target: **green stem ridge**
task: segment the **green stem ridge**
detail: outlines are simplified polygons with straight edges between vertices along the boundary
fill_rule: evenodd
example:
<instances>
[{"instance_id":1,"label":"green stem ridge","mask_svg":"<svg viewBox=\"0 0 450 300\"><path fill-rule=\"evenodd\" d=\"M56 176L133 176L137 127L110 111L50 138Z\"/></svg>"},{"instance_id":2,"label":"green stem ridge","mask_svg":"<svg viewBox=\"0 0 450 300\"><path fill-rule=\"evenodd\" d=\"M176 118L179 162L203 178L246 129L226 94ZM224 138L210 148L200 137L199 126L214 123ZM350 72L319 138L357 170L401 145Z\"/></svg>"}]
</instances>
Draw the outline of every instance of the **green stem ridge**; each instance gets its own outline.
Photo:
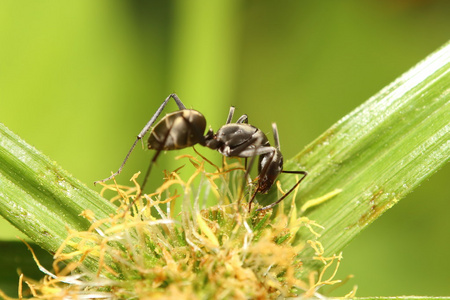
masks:
<instances>
[{"instance_id":1,"label":"green stem ridge","mask_svg":"<svg viewBox=\"0 0 450 300\"><path fill-rule=\"evenodd\" d=\"M51 252L55 251L67 236L67 228L79 230L86 230L90 225L89 221L79 216L85 208L92 210L97 218L104 218L115 211L114 206L97 193L90 189L36 149L25 142L13 133L2 124L0 125L0 199L2 203L0 207L0 214L42 247Z\"/></svg>"},{"instance_id":2,"label":"green stem ridge","mask_svg":"<svg viewBox=\"0 0 450 300\"><path fill-rule=\"evenodd\" d=\"M310 173L298 191L297 205L301 205L305 201L319 197L335 189L342 189L342 192L329 201L307 211L306 215L325 227L320 240L323 244L327 255L339 252L364 228L449 161L450 151L450 43L447 44L389 85L334 125L295 157L290 169L295 168L295 163L300 165ZM293 185L294 180L286 176L286 181L283 186ZM304 231L302 236L296 238L309 239L310 233Z\"/></svg>"}]
</instances>

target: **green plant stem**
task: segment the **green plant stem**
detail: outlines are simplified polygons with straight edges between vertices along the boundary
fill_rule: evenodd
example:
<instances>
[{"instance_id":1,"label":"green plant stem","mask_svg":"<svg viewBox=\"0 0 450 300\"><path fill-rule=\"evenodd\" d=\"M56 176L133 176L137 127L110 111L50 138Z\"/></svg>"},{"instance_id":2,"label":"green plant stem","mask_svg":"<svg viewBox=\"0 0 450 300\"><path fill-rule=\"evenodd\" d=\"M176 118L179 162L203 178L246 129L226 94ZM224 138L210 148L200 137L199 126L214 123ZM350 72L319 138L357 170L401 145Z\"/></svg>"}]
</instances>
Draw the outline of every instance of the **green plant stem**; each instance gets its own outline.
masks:
<instances>
[{"instance_id":1,"label":"green plant stem","mask_svg":"<svg viewBox=\"0 0 450 300\"><path fill-rule=\"evenodd\" d=\"M336 189L342 189L341 193L324 203L307 210L306 215L325 227L320 240L324 246L326 255L338 253L363 229L434 173L450 160L450 42L438 50L334 125L296 156L294 160L287 168L293 169L299 165L310 173L299 189L297 204L299 208L305 201L319 197ZM292 176L285 175L283 185L287 187L294 183ZM312 237L306 230L296 238L303 241ZM429 202L433 199L423 199Z\"/></svg>"},{"instance_id":2,"label":"green plant stem","mask_svg":"<svg viewBox=\"0 0 450 300\"><path fill-rule=\"evenodd\" d=\"M104 218L115 211L115 207L97 193L90 189L36 149L22 140L0 123L0 198L1 202L0 209L0 214L39 245L52 253L57 249L67 236L67 229L86 230L91 224L86 220L78 215L85 209L93 210L96 218Z\"/></svg>"}]
</instances>

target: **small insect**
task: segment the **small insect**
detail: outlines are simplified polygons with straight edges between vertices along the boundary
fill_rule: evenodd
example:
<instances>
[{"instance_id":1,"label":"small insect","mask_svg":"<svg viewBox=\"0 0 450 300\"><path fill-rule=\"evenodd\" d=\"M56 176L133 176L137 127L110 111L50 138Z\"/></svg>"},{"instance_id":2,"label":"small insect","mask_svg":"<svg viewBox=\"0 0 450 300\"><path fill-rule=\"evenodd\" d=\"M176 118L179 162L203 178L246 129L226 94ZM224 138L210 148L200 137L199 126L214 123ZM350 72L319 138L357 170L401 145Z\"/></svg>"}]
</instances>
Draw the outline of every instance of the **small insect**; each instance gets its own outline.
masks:
<instances>
[{"instance_id":1,"label":"small insect","mask_svg":"<svg viewBox=\"0 0 450 300\"><path fill-rule=\"evenodd\" d=\"M249 203L249 211L257 193L267 193L280 173L299 174L303 175L288 192L275 202L258 210L258 211L270 209L277 205L295 189L307 175L307 171L283 171L283 158L280 150L278 134L276 123L272 124L275 146L271 146L265 134L259 129L249 124L247 115L241 116L235 123L231 123L234 113L234 107L230 108L226 123L215 134L211 128L204 134L206 127L206 119L200 112L192 109L187 109L176 94L170 94L164 101L138 135L118 170L109 177L93 183L104 182L111 179L120 173L139 140L141 140L150 129L170 99L175 100L179 110L165 116L151 129L148 141L148 148L156 150L148 168L141 186L141 192L145 186L153 165L163 150L173 150L186 148L199 144L217 151L227 157L238 157L251 159L245 175L247 177L256 156L259 156L257 186Z\"/></svg>"}]
</instances>

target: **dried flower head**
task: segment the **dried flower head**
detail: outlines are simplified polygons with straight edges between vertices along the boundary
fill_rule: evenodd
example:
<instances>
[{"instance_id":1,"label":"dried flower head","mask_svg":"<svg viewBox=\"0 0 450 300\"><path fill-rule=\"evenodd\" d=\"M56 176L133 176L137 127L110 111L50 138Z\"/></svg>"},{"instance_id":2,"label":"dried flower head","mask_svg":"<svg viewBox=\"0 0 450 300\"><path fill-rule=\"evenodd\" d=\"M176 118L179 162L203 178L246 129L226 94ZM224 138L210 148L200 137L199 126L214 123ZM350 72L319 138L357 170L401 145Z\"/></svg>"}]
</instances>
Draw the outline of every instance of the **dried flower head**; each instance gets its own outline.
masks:
<instances>
[{"instance_id":1,"label":"dried flower head","mask_svg":"<svg viewBox=\"0 0 450 300\"><path fill-rule=\"evenodd\" d=\"M318 238L321 226L305 217L299 217L294 204L288 216L280 208L274 216L272 211L252 212L248 213L245 201L238 201L243 194L241 185L244 168L236 163L220 168L207 161L184 155L182 159L188 159L196 170L186 182L175 172L166 173L164 184L151 194L145 194L137 201L133 200L140 190L136 174L132 179L134 186L104 185L104 191L114 191L115 195L111 200L118 205L117 213L99 221L88 209L81 215L92 223L89 230L82 232L70 231L67 238L54 256L53 273L41 267L47 276L40 282L23 279L28 285L33 296L43 299L77 299L81 298L130 299L162 298L167 299L272 299L282 297L315 296L319 287L338 283L333 279L342 255L323 257L323 250L319 241L311 240L293 245L294 238L299 228L306 227ZM324 264L323 272L306 274L299 254L307 247L313 247L315 255L309 259ZM218 205L207 207L206 202L211 196ZM204 163L214 166L215 172L206 172ZM325 271L332 266L336 269L325 279Z\"/></svg>"}]
</instances>

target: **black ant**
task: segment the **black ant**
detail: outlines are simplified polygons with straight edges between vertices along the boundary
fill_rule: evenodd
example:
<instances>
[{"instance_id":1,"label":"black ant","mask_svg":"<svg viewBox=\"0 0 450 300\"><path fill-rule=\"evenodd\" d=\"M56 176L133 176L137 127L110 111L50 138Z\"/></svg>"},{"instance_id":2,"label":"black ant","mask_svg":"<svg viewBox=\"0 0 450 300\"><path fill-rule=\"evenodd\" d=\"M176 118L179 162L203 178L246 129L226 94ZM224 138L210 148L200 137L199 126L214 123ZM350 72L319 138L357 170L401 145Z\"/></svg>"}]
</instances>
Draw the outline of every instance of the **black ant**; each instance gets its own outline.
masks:
<instances>
[{"instance_id":1,"label":"black ant","mask_svg":"<svg viewBox=\"0 0 450 300\"><path fill-rule=\"evenodd\" d=\"M215 134L210 127L205 136L206 118L198 111L186 108L176 94L170 94L164 101L149 121L140 132L117 172L105 179L93 183L104 182L111 179L120 173L136 145L150 129L171 98L176 102L179 110L166 115L152 128L148 141L148 148L156 150L146 173L140 191L144 189L152 167L161 151L187 148L199 144L219 152L226 157L239 157L252 159L246 172L247 177L254 158L259 155L258 176L257 187L249 203L249 210L257 193L267 193L280 173L299 174L303 175L290 190L274 203L259 209L257 211L271 209L279 203L295 189L307 175L307 171L283 171L283 158L280 151L278 133L275 123L272 124L274 138L276 147L271 146L265 134L260 129L248 124L248 115L242 115L235 123L231 123L234 113L234 107L230 108L226 124L221 127ZM136 198L140 197L140 193Z\"/></svg>"}]
</instances>

